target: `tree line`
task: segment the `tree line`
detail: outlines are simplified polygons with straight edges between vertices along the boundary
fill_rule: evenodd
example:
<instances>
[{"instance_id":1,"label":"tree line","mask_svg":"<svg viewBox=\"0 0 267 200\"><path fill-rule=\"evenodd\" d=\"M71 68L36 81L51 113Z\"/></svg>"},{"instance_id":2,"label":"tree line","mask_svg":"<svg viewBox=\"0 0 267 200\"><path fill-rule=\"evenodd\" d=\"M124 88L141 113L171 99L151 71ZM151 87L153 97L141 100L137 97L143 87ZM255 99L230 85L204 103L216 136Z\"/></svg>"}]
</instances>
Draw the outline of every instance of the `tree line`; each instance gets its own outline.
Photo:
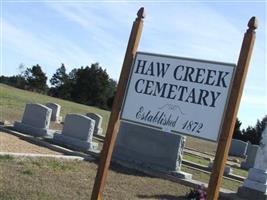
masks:
<instances>
[{"instance_id":1,"label":"tree line","mask_svg":"<svg viewBox=\"0 0 267 200\"><path fill-rule=\"evenodd\" d=\"M28 90L67 100L73 101L79 103L91 106L99 107L105 109L111 109L112 104L117 85L116 81L109 77L108 73L98 63L94 63L89 66L71 69L73 70L67 73L65 65L63 64L57 69L50 80L51 86L52 87L48 87L47 82L48 79L46 75L43 71L40 65L35 65L30 68L22 69L25 67L22 65L19 67L21 71L18 75L8 77L4 76L0 76L0 82L6 84L22 89Z\"/></svg>"},{"instance_id":2,"label":"tree line","mask_svg":"<svg viewBox=\"0 0 267 200\"><path fill-rule=\"evenodd\" d=\"M263 132L266 126L267 120L267 115L266 115L260 120L258 119L255 125L256 126L249 126L245 129L242 129L241 131L241 126L242 122L238 119L236 120L235 127L234 131L233 136L234 139L238 139L246 142L248 141L252 143L252 144L256 144L259 145L262 136L262 132Z\"/></svg>"},{"instance_id":3,"label":"tree line","mask_svg":"<svg viewBox=\"0 0 267 200\"><path fill-rule=\"evenodd\" d=\"M35 65L30 68L26 68L25 71L23 65L19 65L20 73L17 75L8 77L4 76L0 76L0 83L7 84L18 88L32 91L63 99L68 100L87 105L99 107L105 109L111 109L117 85L116 81L109 77L106 71L97 62L89 66L71 69L73 70L67 73L65 65L63 64L58 68L49 81L52 87L48 87L47 82L47 77L39 64ZM249 126L245 129L240 130L242 122L238 119L236 121L233 138L241 140L246 142L249 141L253 144L260 144L261 136L267 122L267 115L256 122L255 126Z\"/></svg>"}]
</instances>

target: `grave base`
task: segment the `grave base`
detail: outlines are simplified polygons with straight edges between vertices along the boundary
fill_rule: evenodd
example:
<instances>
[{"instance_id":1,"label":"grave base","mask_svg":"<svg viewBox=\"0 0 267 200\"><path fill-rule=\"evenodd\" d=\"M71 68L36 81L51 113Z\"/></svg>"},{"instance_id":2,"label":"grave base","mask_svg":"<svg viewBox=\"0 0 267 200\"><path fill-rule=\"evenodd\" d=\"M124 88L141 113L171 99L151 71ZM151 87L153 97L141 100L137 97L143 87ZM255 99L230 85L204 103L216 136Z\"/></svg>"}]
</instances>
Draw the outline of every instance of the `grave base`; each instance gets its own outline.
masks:
<instances>
[{"instance_id":1,"label":"grave base","mask_svg":"<svg viewBox=\"0 0 267 200\"><path fill-rule=\"evenodd\" d=\"M188 180L192 180L192 174L181 171L167 171L160 168L157 168L154 166L147 165L135 162L132 162L124 160L119 159L113 156L112 159L112 161L118 164L128 168L135 169L137 170L153 176L162 177L167 177L169 176L174 178Z\"/></svg>"},{"instance_id":2,"label":"grave base","mask_svg":"<svg viewBox=\"0 0 267 200\"><path fill-rule=\"evenodd\" d=\"M254 163L248 163L245 161L242 162L240 167L243 169L244 169L248 170L254 166Z\"/></svg>"},{"instance_id":3,"label":"grave base","mask_svg":"<svg viewBox=\"0 0 267 200\"><path fill-rule=\"evenodd\" d=\"M93 136L99 137L103 137L102 138L106 136L102 133L104 131L100 130L98 131L94 131Z\"/></svg>"},{"instance_id":4,"label":"grave base","mask_svg":"<svg viewBox=\"0 0 267 200\"><path fill-rule=\"evenodd\" d=\"M37 137L41 137L46 136L52 137L53 135L53 131L52 131L48 129L32 127L32 126L25 124L21 122L15 121L14 126L13 125L14 130L30 135Z\"/></svg>"},{"instance_id":5,"label":"grave base","mask_svg":"<svg viewBox=\"0 0 267 200\"><path fill-rule=\"evenodd\" d=\"M242 198L252 200L267 200L267 194L263 192L258 191L253 189L248 188L244 186L240 187L239 187L237 195Z\"/></svg>"},{"instance_id":6,"label":"grave base","mask_svg":"<svg viewBox=\"0 0 267 200\"><path fill-rule=\"evenodd\" d=\"M57 117L54 119L51 118L51 120L52 122L60 124L62 121L62 116L58 116L60 117Z\"/></svg>"},{"instance_id":7,"label":"grave base","mask_svg":"<svg viewBox=\"0 0 267 200\"><path fill-rule=\"evenodd\" d=\"M267 191L267 172L259 169L253 168L252 167L249 171L248 177L247 178L244 182L243 186L249 188L256 190L260 192L266 193Z\"/></svg>"},{"instance_id":8,"label":"grave base","mask_svg":"<svg viewBox=\"0 0 267 200\"><path fill-rule=\"evenodd\" d=\"M68 136L62 135L64 134L55 133L53 139L54 142L60 144L65 145L71 147L75 147L73 148L78 149L84 151L93 151L97 150L98 146L98 144L94 142L90 142L82 141Z\"/></svg>"},{"instance_id":9,"label":"grave base","mask_svg":"<svg viewBox=\"0 0 267 200\"><path fill-rule=\"evenodd\" d=\"M262 200L267 200L267 184L266 186L267 178L267 173L266 171L254 168L249 169L249 173L247 178L244 182L242 187L239 187L238 192L238 196L249 199Z\"/></svg>"}]
</instances>

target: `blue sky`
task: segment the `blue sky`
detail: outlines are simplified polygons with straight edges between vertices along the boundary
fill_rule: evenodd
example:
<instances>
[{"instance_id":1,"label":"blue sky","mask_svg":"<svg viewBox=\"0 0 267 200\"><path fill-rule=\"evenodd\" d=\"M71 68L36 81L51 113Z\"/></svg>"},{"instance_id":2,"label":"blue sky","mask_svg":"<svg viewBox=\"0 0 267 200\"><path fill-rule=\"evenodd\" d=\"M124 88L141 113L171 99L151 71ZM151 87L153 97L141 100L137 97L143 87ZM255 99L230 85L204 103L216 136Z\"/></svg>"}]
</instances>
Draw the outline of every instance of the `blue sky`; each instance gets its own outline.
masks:
<instances>
[{"instance_id":1,"label":"blue sky","mask_svg":"<svg viewBox=\"0 0 267 200\"><path fill-rule=\"evenodd\" d=\"M1 74L9 76L19 74L19 66L22 62L27 68L38 63L50 79L62 62L67 68L68 72L73 68L84 66L97 62L106 69L108 73L113 79L118 80L132 24L140 7L145 7L147 16L144 21L144 29L139 47L139 51L218 61L230 63L237 63L243 36L247 28L247 23L251 16L257 16L259 24L255 46L238 115L244 128L249 125L255 125L257 119L261 119L267 112L267 100L266 41L266 1L260 1L220 1L213 3L210 1L99 1L14 1L2 0L1 5Z\"/></svg>"}]
</instances>

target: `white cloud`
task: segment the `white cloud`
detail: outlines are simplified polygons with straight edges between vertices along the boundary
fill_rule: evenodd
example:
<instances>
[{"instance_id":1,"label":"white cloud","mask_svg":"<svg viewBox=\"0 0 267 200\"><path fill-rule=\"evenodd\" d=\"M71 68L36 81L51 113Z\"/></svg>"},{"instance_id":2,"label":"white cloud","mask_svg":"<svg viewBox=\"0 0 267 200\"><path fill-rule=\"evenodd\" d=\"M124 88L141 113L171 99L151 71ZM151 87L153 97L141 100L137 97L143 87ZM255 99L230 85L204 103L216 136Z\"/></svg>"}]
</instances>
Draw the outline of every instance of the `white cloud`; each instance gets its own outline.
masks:
<instances>
[{"instance_id":1,"label":"white cloud","mask_svg":"<svg viewBox=\"0 0 267 200\"><path fill-rule=\"evenodd\" d=\"M24 56L25 60L19 61L24 63L28 61L35 61L38 63L42 63L47 65L45 69L52 72L50 74L55 72L55 68L59 67L60 63L64 63L71 66L84 65L92 63L94 61L88 53L73 42L64 38L64 36L55 34L48 31L46 32L34 32L29 31L25 28L18 28L19 26L14 25L10 23L3 19L3 44L4 48L10 49L14 52ZM36 64L35 62L30 64Z\"/></svg>"}]
</instances>

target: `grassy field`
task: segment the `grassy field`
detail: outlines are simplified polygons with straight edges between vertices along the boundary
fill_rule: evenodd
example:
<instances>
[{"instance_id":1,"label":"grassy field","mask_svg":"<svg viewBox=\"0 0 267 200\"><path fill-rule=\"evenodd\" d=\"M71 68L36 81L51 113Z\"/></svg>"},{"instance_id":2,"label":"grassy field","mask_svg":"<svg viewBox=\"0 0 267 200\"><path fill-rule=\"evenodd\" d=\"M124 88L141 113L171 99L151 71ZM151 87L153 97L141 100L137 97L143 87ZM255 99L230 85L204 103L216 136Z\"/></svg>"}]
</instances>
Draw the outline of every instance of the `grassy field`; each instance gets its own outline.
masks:
<instances>
[{"instance_id":1,"label":"grassy field","mask_svg":"<svg viewBox=\"0 0 267 200\"><path fill-rule=\"evenodd\" d=\"M103 118L102 129L103 127L103 133L105 133L110 113L109 111L104 110L97 108L84 105L48 96L23 90L8 86L4 84L0 84L0 121L9 120L7 121L13 122L16 120L21 120L26 103L36 103L45 104L49 102L58 103L61 107L61 116L64 118L67 113L77 113L84 114L88 112L92 112L100 114ZM216 143L211 142L197 139L191 137L187 137L186 144L187 147L197 150L201 152L206 152L214 154L216 150Z\"/></svg>"},{"instance_id":2,"label":"grassy field","mask_svg":"<svg viewBox=\"0 0 267 200\"><path fill-rule=\"evenodd\" d=\"M13 199L21 199L34 200L38 199L45 200L52 200L62 199L66 200L81 199L90 199L92 189L94 181L97 166L94 162L76 161L72 161L49 159L23 158L15 158L8 156L0 156L0 166L1 170L0 183L0 199L10 200ZM173 182L148 176L135 170L127 169L117 165L112 165L110 172L109 171L107 182L104 193L104 199L121 200L148 199L183 199L184 195L190 191L190 188Z\"/></svg>"},{"instance_id":3,"label":"grassy field","mask_svg":"<svg viewBox=\"0 0 267 200\"><path fill-rule=\"evenodd\" d=\"M210 179L210 175L206 173L200 171L194 170L185 166L182 166L182 171L187 172L193 174L193 179L196 180L201 181L207 183L208 183L209 179ZM242 184L238 182L223 178L223 181L221 187L234 191L237 191L238 187L240 187Z\"/></svg>"},{"instance_id":4,"label":"grassy field","mask_svg":"<svg viewBox=\"0 0 267 200\"><path fill-rule=\"evenodd\" d=\"M97 165L94 163L79 161L67 161L48 159L15 159L12 157L2 157L0 159L1 176L0 177L0 199L89 199L93 185ZM113 165L110 171L107 185L105 188L104 199L184 199L183 197L191 188L169 181L151 177L133 170ZM93 112L98 113L103 116L103 122L102 126L105 133L110 113L107 111L47 96L18 89L8 86L0 84L0 121L7 120L11 122L21 119L26 103L32 102L44 104L48 102L52 102L60 104L62 108L61 113L63 117L68 113L79 113L84 114L88 112ZM216 144L212 142L200 140L195 138L187 137L186 146L202 152L214 153L216 149ZM207 182L209 178L208 174L187 168L183 166L183 170L193 174L193 179ZM185 155L185 159L201 164L206 165L208 161L204 159L199 158L189 155ZM236 190L240 184L232 181L224 181L223 186L228 189Z\"/></svg>"},{"instance_id":5,"label":"grassy field","mask_svg":"<svg viewBox=\"0 0 267 200\"><path fill-rule=\"evenodd\" d=\"M197 164L199 164L207 167L209 165L209 161L206 159L195 155L189 154L185 154L184 152L183 159L184 159L188 161L193 162ZM248 175L248 171L243 169L241 169L237 167L232 167L233 171L233 174L245 177L249 176Z\"/></svg>"},{"instance_id":6,"label":"grassy field","mask_svg":"<svg viewBox=\"0 0 267 200\"><path fill-rule=\"evenodd\" d=\"M58 103L61 107L61 116L64 118L67 113L76 113L85 114L89 112L99 113L103 117L103 121L102 126L105 132L107 125L109 117L110 112L100 109L68 101L55 98L48 96L19 89L2 84L0 84L0 121L7 120L13 122L16 120L21 120L26 103L36 103L45 104L49 102Z\"/></svg>"}]
</instances>

